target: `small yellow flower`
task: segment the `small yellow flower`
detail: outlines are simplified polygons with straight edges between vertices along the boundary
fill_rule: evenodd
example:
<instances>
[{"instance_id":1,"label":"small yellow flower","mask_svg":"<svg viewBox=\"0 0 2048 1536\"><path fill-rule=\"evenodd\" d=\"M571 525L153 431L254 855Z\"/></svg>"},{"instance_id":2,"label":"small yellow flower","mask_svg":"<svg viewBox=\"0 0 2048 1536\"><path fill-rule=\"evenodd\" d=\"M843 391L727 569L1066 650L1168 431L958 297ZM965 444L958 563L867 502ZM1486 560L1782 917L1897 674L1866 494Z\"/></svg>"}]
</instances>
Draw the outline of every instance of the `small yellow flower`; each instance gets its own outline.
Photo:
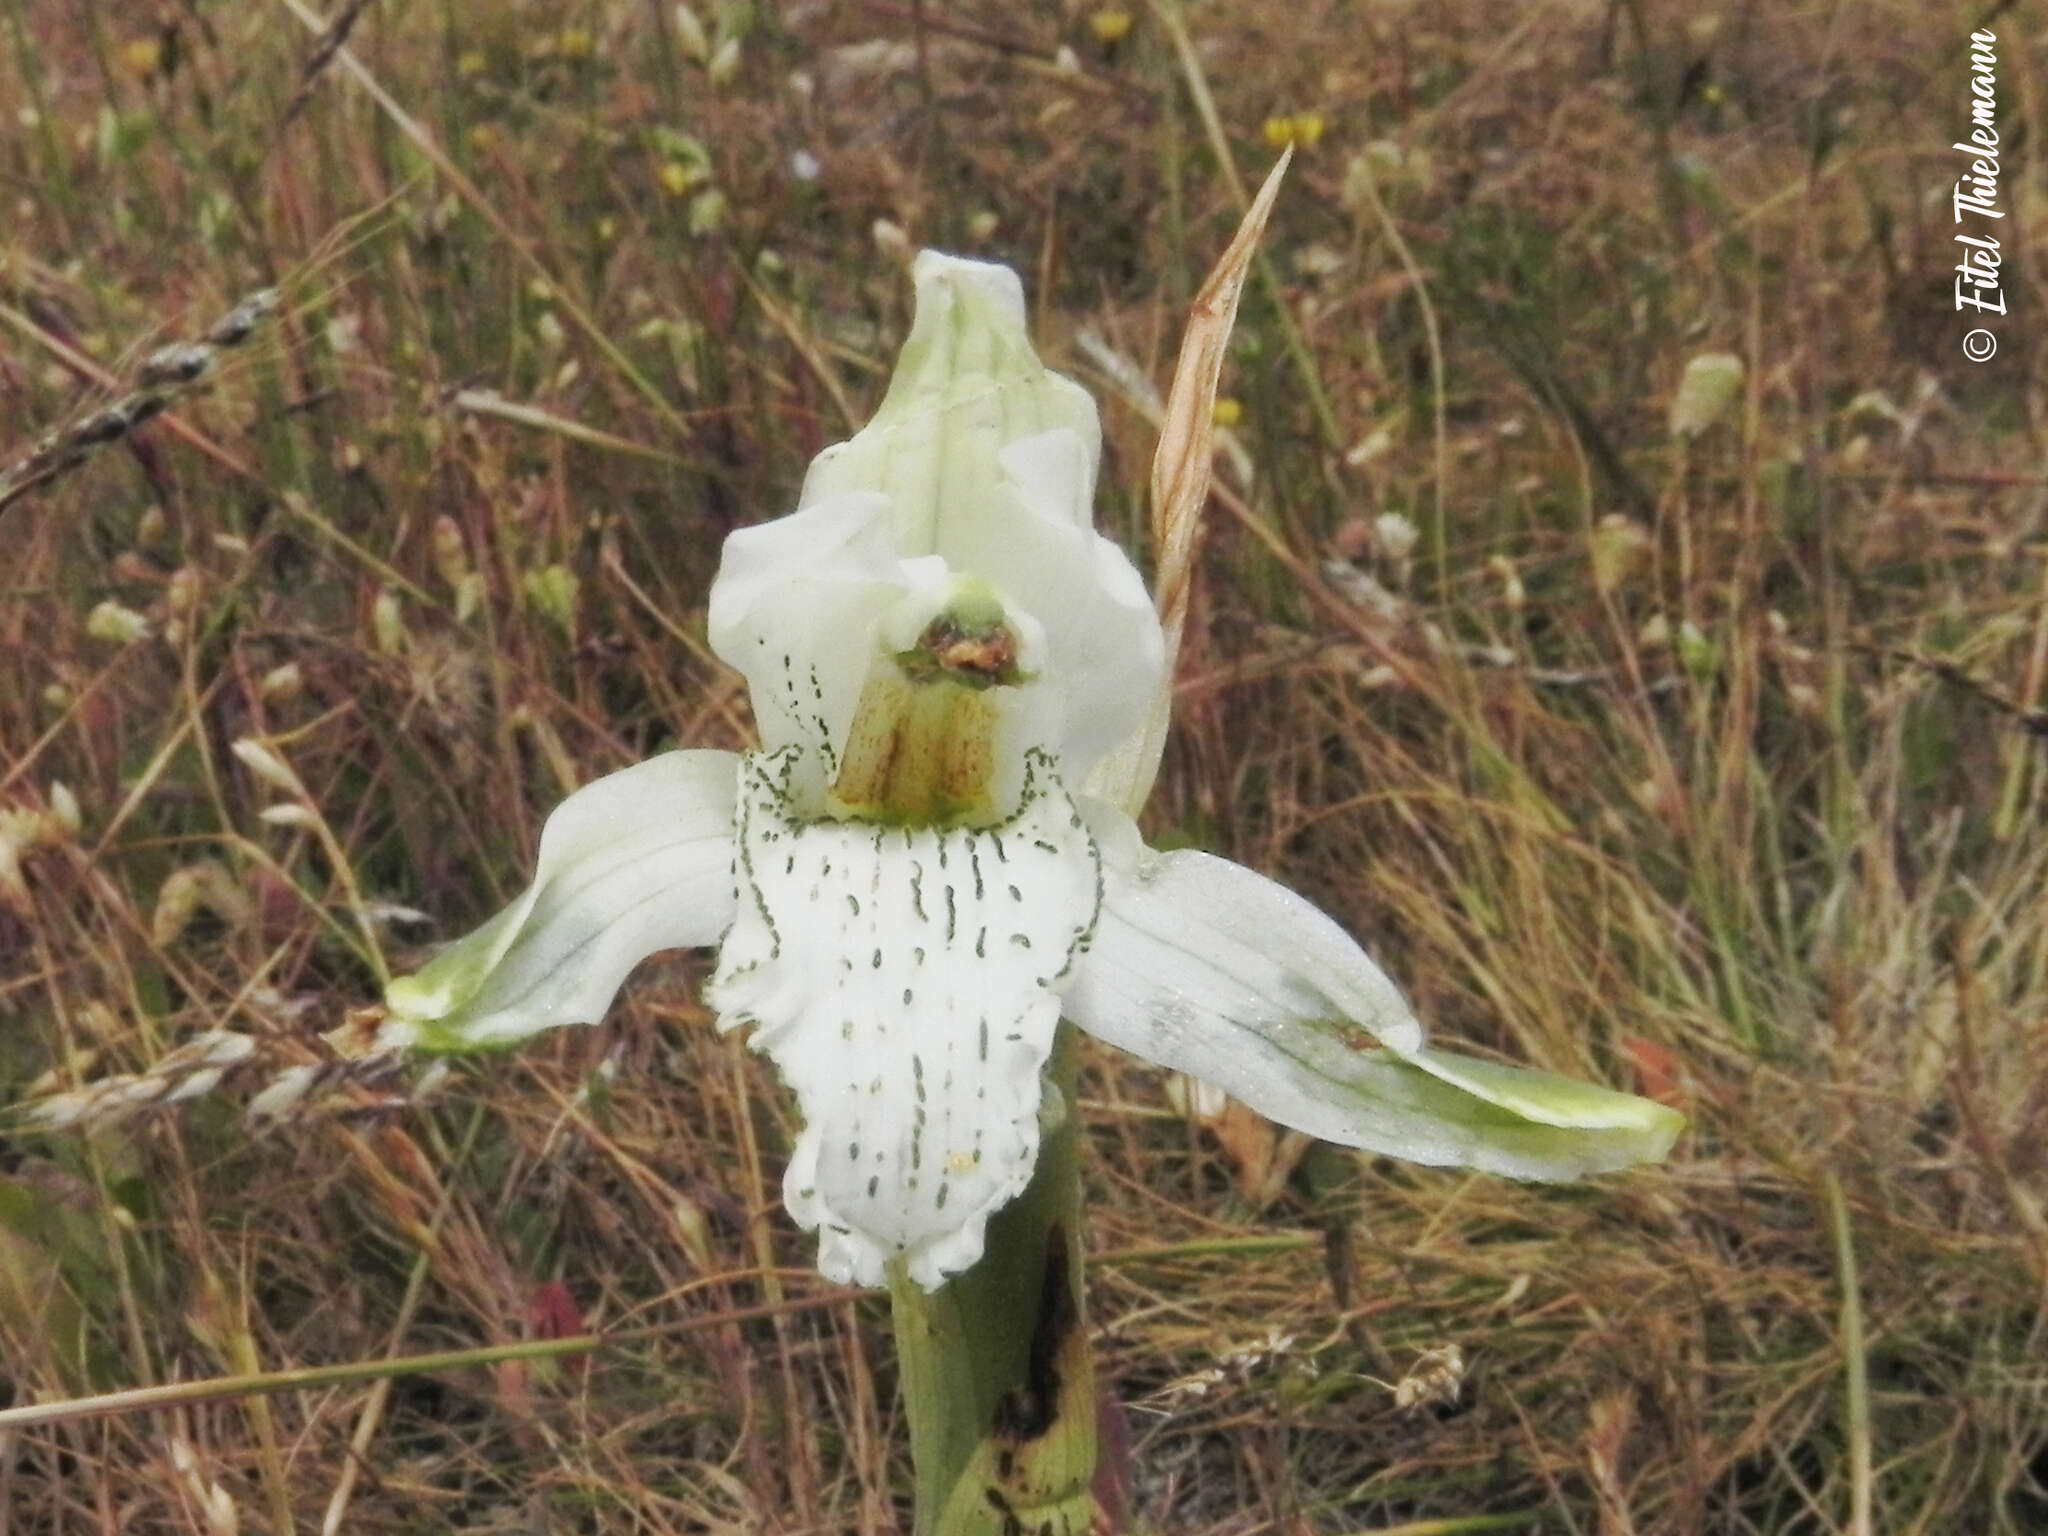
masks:
<instances>
[{"instance_id":1,"label":"small yellow flower","mask_svg":"<svg viewBox=\"0 0 2048 1536\"><path fill-rule=\"evenodd\" d=\"M1239 424L1243 416L1243 408L1241 402L1234 397L1218 396L1214 402L1212 408L1212 419L1215 426L1223 428L1232 428Z\"/></svg>"},{"instance_id":2,"label":"small yellow flower","mask_svg":"<svg viewBox=\"0 0 2048 1536\"><path fill-rule=\"evenodd\" d=\"M566 27L557 36L557 51L562 58L574 61L588 58L594 50L594 40L588 29L577 27Z\"/></svg>"},{"instance_id":3,"label":"small yellow flower","mask_svg":"<svg viewBox=\"0 0 2048 1536\"><path fill-rule=\"evenodd\" d=\"M677 161L665 161L657 174L658 181L663 191L670 197L681 197L689 191L698 178L690 168Z\"/></svg>"},{"instance_id":4,"label":"small yellow flower","mask_svg":"<svg viewBox=\"0 0 2048 1536\"><path fill-rule=\"evenodd\" d=\"M470 49L460 54L456 62L456 73L461 78L467 79L482 75L487 69L487 57L481 49Z\"/></svg>"},{"instance_id":5,"label":"small yellow flower","mask_svg":"<svg viewBox=\"0 0 2048 1536\"><path fill-rule=\"evenodd\" d=\"M158 74L163 62L163 50L159 39L143 37L130 40L120 49L120 60L123 68L136 79L147 80Z\"/></svg>"},{"instance_id":6,"label":"small yellow flower","mask_svg":"<svg viewBox=\"0 0 2048 1536\"><path fill-rule=\"evenodd\" d=\"M1114 45L1127 36L1133 24L1133 17L1129 12L1119 8L1107 7L1094 11L1089 18L1089 28L1095 39L1104 46Z\"/></svg>"},{"instance_id":7,"label":"small yellow flower","mask_svg":"<svg viewBox=\"0 0 2048 1536\"><path fill-rule=\"evenodd\" d=\"M1327 124L1325 117L1319 112L1307 111L1300 113L1269 116L1262 125L1262 136L1269 147L1277 151L1291 145L1304 150L1314 149L1324 134Z\"/></svg>"}]
</instances>

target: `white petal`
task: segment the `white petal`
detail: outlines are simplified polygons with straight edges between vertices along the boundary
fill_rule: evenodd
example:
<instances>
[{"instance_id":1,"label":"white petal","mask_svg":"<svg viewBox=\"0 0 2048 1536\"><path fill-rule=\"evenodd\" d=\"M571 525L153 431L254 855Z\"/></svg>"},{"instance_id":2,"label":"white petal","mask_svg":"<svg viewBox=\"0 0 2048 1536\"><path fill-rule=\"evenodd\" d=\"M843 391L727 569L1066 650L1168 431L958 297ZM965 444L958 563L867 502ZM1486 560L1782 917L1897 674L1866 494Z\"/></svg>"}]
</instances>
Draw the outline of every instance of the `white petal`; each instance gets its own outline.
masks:
<instances>
[{"instance_id":1,"label":"white petal","mask_svg":"<svg viewBox=\"0 0 2048 1536\"><path fill-rule=\"evenodd\" d=\"M714 652L746 677L762 741L771 750L796 743L827 753L842 742L875 649L875 627L904 591L908 572L892 551L887 500L871 492L854 492L810 503L797 513L729 534L709 599L708 634Z\"/></svg>"},{"instance_id":2,"label":"white petal","mask_svg":"<svg viewBox=\"0 0 2048 1536\"><path fill-rule=\"evenodd\" d=\"M469 935L443 950L418 973L392 982L385 997L392 1016L380 1043L454 1051L503 1044L554 1026L598 1021L632 966L657 949L713 944L731 923L734 901L732 865L737 758L728 752L678 750L600 779L574 793L551 814L543 830L534 882L516 901Z\"/></svg>"},{"instance_id":3,"label":"white petal","mask_svg":"<svg viewBox=\"0 0 2048 1536\"><path fill-rule=\"evenodd\" d=\"M988 491L996 515L949 519L941 528L940 551L954 568L981 574L1042 625L1047 644L1046 682L1058 691L1064 710L1058 745L1061 772L1076 782L1141 721L1160 685L1164 668L1163 639L1153 604L1136 569L1118 546L1094 531L1085 514L1093 476L1076 480L1080 461L1072 433L1059 430L1010 444L999 457L1003 480Z\"/></svg>"},{"instance_id":4,"label":"white petal","mask_svg":"<svg viewBox=\"0 0 2048 1536\"><path fill-rule=\"evenodd\" d=\"M1653 1102L1547 1074L1505 1067L1423 1047L1421 1027L1391 983L1335 923L1301 898L1245 868L1201 853L1144 851L1126 817L1091 804L1104 864L1104 897L1095 935L1065 998L1068 1017L1099 1037L1134 1053L1219 1086L1270 1118L1329 1140L1429 1164L1466 1166L1522 1178L1562 1179L1662 1158L1684 1120Z\"/></svg>"},{"instance_id":5,"label":"white petal","mask_svg":"<svg viewBox=\"0 0 2048 1536\"><path fill-rule=\"evenodd\" d=\"M1041 1075L1061 1009L1057 992L1096 915L1098 870L1093 841L1043 754L1032 754L1018 814L997 828L948 831L798 820L785 785L794 753L749 756L741 787L741 898L710 993L724 1030L747 1025L797 1096L805 1124L785 1175L785 1204L799 1224L820 1231L820 1269L834 1280L880 1285L889 1258L903 1256L911 1278L930 1290L980 1258L987 1217L1025 1188L1038 1151Z\"/></svg>"}]
</instances>

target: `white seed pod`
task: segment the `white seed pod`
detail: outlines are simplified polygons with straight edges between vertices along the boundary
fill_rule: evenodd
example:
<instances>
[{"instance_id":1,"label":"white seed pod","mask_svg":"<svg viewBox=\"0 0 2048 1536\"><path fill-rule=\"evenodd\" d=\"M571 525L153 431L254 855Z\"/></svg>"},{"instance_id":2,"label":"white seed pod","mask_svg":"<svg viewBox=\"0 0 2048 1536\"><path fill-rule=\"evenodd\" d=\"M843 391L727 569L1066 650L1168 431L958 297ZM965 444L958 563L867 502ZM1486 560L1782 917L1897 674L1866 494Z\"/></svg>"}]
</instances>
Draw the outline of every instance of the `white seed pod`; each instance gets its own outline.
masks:
<instances>
[{"instance_id":1,"label":"white seed pod","mask_svg":"<svg viewBox=\"0 0 2048 1536\"><path fill-rule=\"evenodd\" d=\"M213 1030L196 1037L184 1048L195 1050L198 1058L206 1065L224 1067L246 1060L256 1050L256 1040L252 1037L235 1031Z\"/></svg>"},{"instance_id":2,"label":"white seed pod","mask_svg":"<svg viewBox=\"0 0 2048 1536\"><path fill-rule=\"evenodd\" d=\"M441 580L452 590L459 590L471 572L464 538L459 524L445 513L437 518L432 529L431 546L434 566Z\"/></svg>"},{"instance_id":3,"label":"white seed pod","mask_svg":"<svg viewBox=\"0 0 2048 1536\"><path fill-rule=\"evenodd\" d=\"M179 616L187 615L196 607L202 590L203 578L197 567L188 564L180 567L171 576L165 590L165 604L167 612Z\"/></svg>"},{"instance_id":4,"label":"white seed pod","mask_svg":"<svg viewBox=\"0 0 2048 1536\"><path fill-rule=\"evenodd\" d=\"M1419 534L1415 524L1404 515L1394 511L1377 516L1373 525L1373 540L1376 548L1383 558L1395 563L1406 562L1418 541Z\"/></svg>"},{"instance_id":5,"label":"white seed pod","mask_svg":"<svg viewBox=\"0 0 2048 1536\"><path fill-rule=\"evenodd\" d=\"M86 633L93 639L112 644L130 644L146 638L150 632L150 623L144 615L108 598L91 609L86 621Z\"/></svg>"},{"instance_id":6,"label":"white seed pod","mask_svg":"<svg viewBox=\"0 0 2048 1536\"><path fill-rule=\"evenodd\" d=\"M1687 364L1671 403L1668 429L1674 438L1696 438L1724 418L1733 403L1744 377L1744 364L1738 356L1728 353L1708 353L1693 357Z\"/></svg>"},{"instance_id":7,"label":"white seed pod","mask_svg":"<svg viewBox=\"0 0 2048 1536\"><path fill-rule=\"evenodd\" d=\"M741 61L741 46L738 37L728 37L714 48L705 66L708 79L714 87L722 87L728 84L736 77Z\"/></svg>"},{"instance_id":8,"label":"white seed pod","mask_svg":"<svg viewBox=\"0 0 2048 1536\"><path fill-rule=\"evenodd\" d=\"M259 683L259 693L268 702L282 702L296 697L303 691L304 683L302 671L296 662L288 662L272 668L264 674Z\"/></svg>"},{"instance_id":9,"label":"white seed pod","mask_svg":"<svg viewBox=\"0 0 2048 1536\"><path fill-rule=\"evenodd\" d=\"M60 781L52 781L48 793L50 819L65 837L76 837L82 829L82 818L79 805L73 793Z\"/></svg>"},{"instance_id":10,"label":"white seed pod","mask_svg":"<svg viewBox=\"0 0 2048 1536\"><path fill-rule=\"evenodd\" d=\"M209 911L230 927L241 927L251 919L253 907L238 881L224 865L214 860L202 860L173 871L160 889L151 924L152 941L161 947L175 943L200 910Z\"/></svg>"},{"instance_id":11,"label":"white seed pod","mask_svg":"<svg viewBox=\"0 0 2048 1536\"><path fill-rule=\"evenodd\" d=\"M204 1095L217 1087L224 1075L224 1069L217 1067L208 1067L183 1075L164 1097L163 1102L167 1104L179 1103Z\"/></svg>"},{"instance_id":12,"label":"white seed pod","mask_svg":"<svg viewBox=\"0 0 2048 1536\"><path fill-rule=\"evenodd\" d=\"M908 265L912 256L911 243L907 234L900 224L885 218L877 218L872 227L872 238L878 252L893 264Z\"/></svg>"},{"instance_id":13,"label":"white seed pod","mask_svg":"<svg viewBox=\"0 0 2048 1536\"><path fill-rule=\"evenodd\" d=\"M269 745L253 737L241 737L231 744L230 750L243 765L272 787L295 796L304 795L303 786L294 771Z\"/></svg>"},{"instance_id":14,"label":"white seed pod","mask_svg":"<svg viewBox=\"0 0 2048 1536\"><path fill-rule=\"evenodd\" d=\"M388 588L381 588L374 600L372 607L372 630L378 650L385 655L400 655L407 646L408 636L398 595Z\"/></svg>"},{"instance_id":15,"label":"white seed pod","mask_svg":"<svg viewBox=\"0 0 2048 1536\"><path fill-rule=\"evenodd\" d=\"M286 1068L261 1092L250 1102L245 1113L248 1123L260 1127L274 1123L302 1100L314 1085L319 1069L311 1064Z\"/></svg>"},{"instance_id":16,"label":"white seed pod","mask_svg":"<svg viewBox=\"0 0 2048 1536\"><path fill-rule=\"evenodd\" d=\"M674 6L672 14L678 40L685 54L701 66L707 64L713 55L708 33L690 5L679 3Z\"/></svg>"},{"instance_id":17,"label":"white seed pod","mask_svg":"<svg viewBox=\"0 0 2048 1536\"><path fill-rule=\"evenodd\" d=\"M54 1131L68 1130L80 1121L91 1103L89 1095L75 1091L53 1095L33 1104L28 1108L25 1118L28 1123L39 1128Z\"/></svg>"}]
</instances>

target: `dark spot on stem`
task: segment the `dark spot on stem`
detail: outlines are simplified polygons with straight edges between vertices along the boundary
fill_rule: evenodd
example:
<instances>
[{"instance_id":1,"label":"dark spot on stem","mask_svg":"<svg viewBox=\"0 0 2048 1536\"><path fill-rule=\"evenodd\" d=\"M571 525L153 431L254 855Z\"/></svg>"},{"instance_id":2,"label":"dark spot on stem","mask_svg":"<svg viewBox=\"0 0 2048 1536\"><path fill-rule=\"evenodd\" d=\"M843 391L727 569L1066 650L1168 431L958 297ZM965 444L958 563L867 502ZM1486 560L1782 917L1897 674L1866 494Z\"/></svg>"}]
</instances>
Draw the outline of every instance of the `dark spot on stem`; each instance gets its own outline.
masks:
<instances>
[{"instance_id":1,"label":"dark spot on stem","mask_svg":"<svg viewBox=\"0 0 2048 1536\"><path fill-rule=\"evenodd\" d=\"M1045 1435L1058 1419L1060 1387L1059 1360L1063 1345L1078 1324L1079 1310L1071 1290L1066 1235L1063 1225L1056 1222L1048 1229L1039 1299L1028 1350L1024 1381L999 1400L991 1422L995 1436L1020 1446Z\"/></svg>"}]
</instances>

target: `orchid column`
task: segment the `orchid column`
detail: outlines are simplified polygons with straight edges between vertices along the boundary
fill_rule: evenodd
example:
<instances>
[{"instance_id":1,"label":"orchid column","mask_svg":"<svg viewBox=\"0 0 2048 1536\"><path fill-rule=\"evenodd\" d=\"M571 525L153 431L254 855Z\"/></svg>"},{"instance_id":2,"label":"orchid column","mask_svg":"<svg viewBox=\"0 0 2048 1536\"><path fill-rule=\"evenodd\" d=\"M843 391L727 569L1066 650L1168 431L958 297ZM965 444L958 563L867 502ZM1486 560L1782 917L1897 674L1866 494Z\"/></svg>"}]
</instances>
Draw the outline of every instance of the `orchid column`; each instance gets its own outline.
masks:
<instances>
[{"instance_id":1,"label":"orchid column","mask_svg":"<svg viewBox=\"0 0 2048 1536\"><path fill-rule=\"evenodd\" d=\"M1662 1157L1682 1124L1673 1111L1623 1094L1431 1048L1397 989L1332 920L1262 875L1201 853L1147 850L1129 814L1143 800L1166 721L1164 632L1135 568L1091 523L1100 431L1088 396L1041 365L1029 343L1020 281L1007 269L926 252L916 262L917 314L885 400L867 429L816 459L793 514L731 535L710 600L711 644L747 678L762 741L756 752L675 751L584 787L548 819L533 885L509 908L387 991L386 1047L470 1049L601 1017L630 967L664 947L720 945L710 996L723 1030L745 1029L795 1093L805 1123L788 1161L783 1198L832 1279L892 1289L923 1533L1086 1532L1093 1514L1094 1404L1082 1312L1071 1021L1099 1038L1215 1084L1272 1118L1347 1146L1524 1178L1566 1179ZM1222 352L1209 328L1208 389Z\"/></svg>"}]
</instances>

